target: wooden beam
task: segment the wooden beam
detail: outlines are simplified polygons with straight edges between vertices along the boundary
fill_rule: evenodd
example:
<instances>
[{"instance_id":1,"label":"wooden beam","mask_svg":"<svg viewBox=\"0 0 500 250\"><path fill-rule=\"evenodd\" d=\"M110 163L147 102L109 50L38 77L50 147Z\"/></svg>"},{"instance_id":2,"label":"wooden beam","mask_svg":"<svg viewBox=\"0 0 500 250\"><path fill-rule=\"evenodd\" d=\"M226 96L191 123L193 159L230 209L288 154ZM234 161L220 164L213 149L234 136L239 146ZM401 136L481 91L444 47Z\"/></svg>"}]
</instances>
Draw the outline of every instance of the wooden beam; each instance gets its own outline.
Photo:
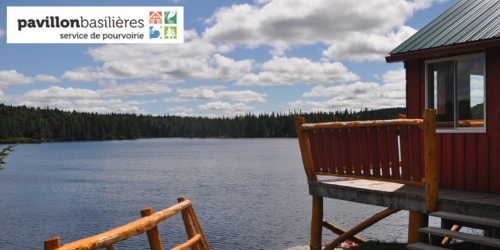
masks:
<instances>
[{"instance_id":1,"label":"wooden beam","mask_svg":"<svg viewBox=\"0 0 500 250\"><path fill-rule=\"evenodd\" d=\"M337 226L332 223L325 220L323 220L323 227L330 230L333 233L339 235L341 235L347 232L347 231ZM360 237L356 235L355 235L351 238L348 239L350 240L359 243L363 243L367 242L367 240Z\"/></svg>"},{"instance_id":2,"label":"wooden beam","mask_svg":"<svg viewBox=\"0 0 500 250\"><path fill-rule=\"evenodd\" d=\"M305 122L305 118L299 116L295 116L295 120L297 135L299 141L299 145L301 153L304 168L307 178L308 181L317 181L317 178L313 171L313 162L310 148L309 141L305 132L301 130L301 124L302 126Z\"/></svg>"},{"instance_id":3,"label":"wooden beam","mask_svg":"<svg viewBox=\"0 0 500 250\"><path fill-rule=\"evenodd\" d=\"M158 228L159 227L155 226L150 229L146 231L150 247L151 250L163 250L161 239ZM145 208L140 211L141 215L143 218L149 216L153 214L152 209L151 207L146 207L148 208Z\"/></svg>"},{"instance_id":4,"label":"wooden beam","mask_svg":"<svg viewBox=\"0 0 500 250\"><path fill-rule=\"evenodd\" d=\"M170 250L184 250L190 248L195 249L192 247L196 246L196 244L202 240L202 236L199 234L195 235L195 236L184 243L173 248Z\"/></svg>"},{"instance_id":5,"label":"wooden beam","mask_svg":"<svg viewBox=\"0 0 500 250\"><path fill-rule=\"evenodd\" d=\"M53 237L44 241L44 250L52 250L56 249L60 247L60 238L58 237Z\"/></svg>"},{"instance_id":6,"label":"wooden beam","mask_svg":"<svg viewBox=\"0 0 500 250\"><path fill-rule=\"evenodd\" d=\"M428 243L428 239L424 238L421 233L417 232L419 228L427 227L428 225L428 218L429 218L428 214L424 214L410 211L409 213L408 234L408 244L418 243L416 242Z\"/></svg>"},{"instance_id":7,"label":"wooden beam","mask_svg":"<svg viewBox=\"0 0 500 250\"><path fill-rule=\"evenodd\" d=\"M321 250L322 248L322 234L323 212L323 197L319 196L312 196L312 209L311 230L310 249L313 250Z\"/></svg>"},{"instance_id":8,"label":"wooden beam","mask_svg":"<svg viewBox=\"0 0 500 250\"><path fill-rule=\"evenodd\" d=\"M192 221L192 219L188 210L182 210L181 213L185 227L186 232L189 240L190 239L191 239L196 236L196 235ZM192 248L192 250L200 250L199 246L198 245L194 245ZM181 202L186 200L184 196L178 198L178 202Z\"/></svg>"},{"instance_id":9,"label":"wooden beam","mask_svg":"<svg viewBox=\"0 0 500 250\"><path fill-rule=\"evenodd\" d=\"M333 250L340 243L350 238L361 231L369 227L379 221L394 213L398 212L400 210L389 208L386 209L374 215L368 219L353 228L347 232L341 235L336 239L330 243L327 247L324 248L324 250Z\"/></svg>"},{"instance_id":10,"label":"wooden beam","mask_svg":"<svg viewBox=\"0 0 500 250\"><path fill-rule=\"evenodd\" d=\"M334 122L312 123L305 123L301 124L300 129L303 130L326 129L335 129L350 128L373 127L389 126L406 125L412 125L421 127L423 123L423 119L394 119L390 120L377 120L361 121L339 122Z\"/></svg>"},{"instance_id":11,"label":"wooden beam","mask_svg":"<svg viewBox=\"0 0 500 250\"><path fill-rule=\"evenodd\" d=\"M147 217L142 218L106 232L83 239L70 243L64 245L57 250L85 249L90 249L105 248L105 247L142 233L152 228L162 221L168 219L182 210L190 207L191 203L188 199L186 201L157 212Z\"/></svg>"},{"instance_id":12,"label":"wooden beam","mask_svg":"<svg viewBox=\"0 0 500 250\"><path fill-rule=\"evenodd\" d=\"M437 202L439 185L438 180L438 173L436 161L436 118L435 111L431 109L426 109L424 112L424 144L425 179L426 201L426 208L428 213L437 211Z\"/></svg>"}]
</instances>

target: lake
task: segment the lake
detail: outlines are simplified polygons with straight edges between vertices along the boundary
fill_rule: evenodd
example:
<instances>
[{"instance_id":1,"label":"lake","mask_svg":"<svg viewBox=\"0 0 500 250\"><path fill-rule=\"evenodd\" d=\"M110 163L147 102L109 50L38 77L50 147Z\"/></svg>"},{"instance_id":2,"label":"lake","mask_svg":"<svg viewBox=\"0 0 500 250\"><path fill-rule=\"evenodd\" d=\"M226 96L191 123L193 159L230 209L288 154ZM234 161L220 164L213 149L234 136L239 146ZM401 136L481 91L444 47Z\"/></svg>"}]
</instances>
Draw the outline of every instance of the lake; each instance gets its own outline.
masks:
<instances>
[{"instance_id":1,"label":"lake","mask_svg":"<svg viewBox=\"0 0 500 250\"><path fill-rule=\"evenodd\" d=\"M274 139L199 139L161 138L117 141L69 142L17 145L13 153L6 158L6 168L0 172L0 249L43 249L43 241L49 237L60 236L62 244L109 230L139 218L141 209L150 206L156 211L176 204L178 196L184 196L191 201L211 249L285 249L309 244L309 234L311 210L311 197L308 193L306 177L303 168L297 139L286 138ZM329 199L325 199L324 218L347 230L384 208ZM362 232L360 236L370 239L406 241L408 212L400 211ZM187 239L180 214L160 224L159 229L166 250ZM115 245L117 249L149 249L145 234ZM323 242L334 240L333 235L324 228Z\"/></svg>"}]
</instances>

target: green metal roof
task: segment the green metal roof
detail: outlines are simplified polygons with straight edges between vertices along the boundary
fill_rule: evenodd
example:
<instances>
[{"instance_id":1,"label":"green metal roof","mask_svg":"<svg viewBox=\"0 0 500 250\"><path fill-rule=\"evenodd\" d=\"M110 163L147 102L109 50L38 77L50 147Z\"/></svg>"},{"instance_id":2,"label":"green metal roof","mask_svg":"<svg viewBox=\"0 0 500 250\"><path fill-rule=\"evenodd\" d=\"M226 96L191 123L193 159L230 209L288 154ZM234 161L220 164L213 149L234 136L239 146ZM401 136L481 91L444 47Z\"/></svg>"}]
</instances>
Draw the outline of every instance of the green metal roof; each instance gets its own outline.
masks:
<instances>
[{"instance_id":1,"label":"green metal roof","mask_svg":"<svg viewBox=\"0 0 500 250\"><path fill-rule=\"evenodd\" d=\"M408 52L439 47L449 45L458 44L494 38L500 38L500 0L461 0L454 5L389 53L391 55Z\"/></svg>"}]
</instances>

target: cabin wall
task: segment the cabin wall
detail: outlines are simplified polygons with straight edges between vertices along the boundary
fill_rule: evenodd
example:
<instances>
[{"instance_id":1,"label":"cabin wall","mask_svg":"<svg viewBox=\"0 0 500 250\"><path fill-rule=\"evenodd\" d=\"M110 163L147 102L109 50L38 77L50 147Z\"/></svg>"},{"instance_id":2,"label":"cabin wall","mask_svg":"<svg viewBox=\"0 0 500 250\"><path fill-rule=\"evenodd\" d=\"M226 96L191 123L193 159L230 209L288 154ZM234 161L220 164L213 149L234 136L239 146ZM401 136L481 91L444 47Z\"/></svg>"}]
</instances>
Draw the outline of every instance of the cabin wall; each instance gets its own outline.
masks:
<instances>
[{"instance_id":1,"label":"cabin wall","mask_svg":"<svg viewBox=\"0 0 500 250\"><path fill-rule=\"evenodd\" d=\"M439 170L441 187L464 190L500 193L500 70L500 48L486 50L486 123L487 129L486 133L436 133L437 163ZM405 61L406 75L406 102L408 118L422 118L425 107L425 59Z\"/></svg>"}]
</instances>

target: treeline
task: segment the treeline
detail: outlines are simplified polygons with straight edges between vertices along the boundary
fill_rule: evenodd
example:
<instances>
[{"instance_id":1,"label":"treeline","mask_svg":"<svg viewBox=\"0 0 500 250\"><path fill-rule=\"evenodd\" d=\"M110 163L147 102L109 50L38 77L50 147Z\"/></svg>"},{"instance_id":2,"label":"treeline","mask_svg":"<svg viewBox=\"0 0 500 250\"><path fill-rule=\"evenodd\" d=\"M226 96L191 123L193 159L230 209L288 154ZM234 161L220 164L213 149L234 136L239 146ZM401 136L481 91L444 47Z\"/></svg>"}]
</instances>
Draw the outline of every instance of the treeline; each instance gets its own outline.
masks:
<instances>
[{"instance_id":1,"label":"treeline","mask_svg":"<svg viewBox=\"0 0 500 250\"><path fill-rule=\"evenodd\" d=\"M283 113L259 114L261 115L247 114L242 116L217 118L197 117L182 117L174 115L154 116L149 115L121 114L114 113L108 114L63 111L58 109L40 108L21 106L11 106L0 104L0 143L60 141L102 140L171 137L200 138L255 138L278 137L296 137L294 115L301 115L309 122L361 120L384 119L393 119L406 112L406 108L395 108L375 110L363 110L357 111L349 110L330 112L321 112L305 113L294 111Z\"/></svg>"}]
</instances>

